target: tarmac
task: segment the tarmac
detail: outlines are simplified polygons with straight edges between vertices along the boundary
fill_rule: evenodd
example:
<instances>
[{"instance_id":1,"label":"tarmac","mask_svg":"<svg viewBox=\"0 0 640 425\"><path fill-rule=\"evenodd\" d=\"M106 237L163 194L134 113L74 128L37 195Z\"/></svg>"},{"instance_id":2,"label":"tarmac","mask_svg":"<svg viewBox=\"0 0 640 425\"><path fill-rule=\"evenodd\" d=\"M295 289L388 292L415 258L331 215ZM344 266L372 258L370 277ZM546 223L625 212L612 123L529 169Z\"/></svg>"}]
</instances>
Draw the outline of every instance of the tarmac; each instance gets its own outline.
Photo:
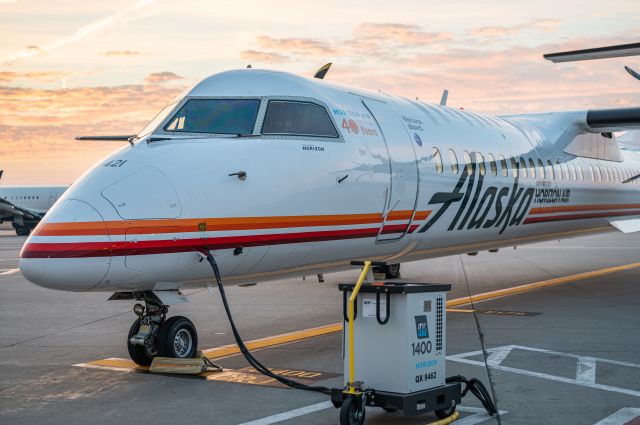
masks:
<instances>
[{"instance_id":1,"label":"tarmac","mask_svg":"<svg viewBox=\"0 0 640 425\"><path fill-rule=\"evenodd\" d=\"M489 418L471 394L463 399L457 424L640 424L640 285L640 235L610 234L529 245L471 256L455 256L402 264L402 281L452 283L447 324L447 374L479 378L492 389L501 415ZM5 228L0 235L0 424L128 424L132 423L234 425L339 424L338 413L324 395L280 387L251 371L243 357L237 354L217 290L189 290L191 302L170 307L170 315L187 315L197 326L201 348L228 372L200 377L151 374L131 366L125 344L127 332L134 317L131 301L108 301L109 293L64 293L38 287L25 280L17 269L20 248L24 240ZM337 290L338 283L355 281L359 270L349 272L325 274L322 284L315 276L260 283L254 286L230 286L226 290L238 329L246 341L254 341L255 356L272 368L319 385L342 386L342 293ZM424 424L437 420L433 414L412 418L370 407L365 424ZM468 301L469 294L476 296L473 306Z\"/></svg>"}]
</instances>

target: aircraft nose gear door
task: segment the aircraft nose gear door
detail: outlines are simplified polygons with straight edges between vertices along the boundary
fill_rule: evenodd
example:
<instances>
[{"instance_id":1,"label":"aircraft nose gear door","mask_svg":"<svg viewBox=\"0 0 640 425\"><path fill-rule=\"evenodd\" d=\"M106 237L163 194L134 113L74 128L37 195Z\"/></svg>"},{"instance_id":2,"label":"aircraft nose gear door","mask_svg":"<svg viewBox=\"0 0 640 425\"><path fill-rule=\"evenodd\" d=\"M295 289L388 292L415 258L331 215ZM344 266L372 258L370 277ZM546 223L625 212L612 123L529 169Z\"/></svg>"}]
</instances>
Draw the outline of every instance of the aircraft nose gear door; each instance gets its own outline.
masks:
<instances>
[{"instance_id":1,"label":"aircraft nose gear door","mask_svg":"<svg viewBox=\"0 0 640 425\"><path fill-rule=\"evenodd\" d=\"M413 214L416 208L418 192L418 174L417 161L412 139L407 132L400 119L388 104L372 100L363 100L364 104L376 121L388 150L391 166L391 185L385 208L383 225L377 237L378 241L394 240L402 238L409 228Z\"/></svg>"}]
</instances>

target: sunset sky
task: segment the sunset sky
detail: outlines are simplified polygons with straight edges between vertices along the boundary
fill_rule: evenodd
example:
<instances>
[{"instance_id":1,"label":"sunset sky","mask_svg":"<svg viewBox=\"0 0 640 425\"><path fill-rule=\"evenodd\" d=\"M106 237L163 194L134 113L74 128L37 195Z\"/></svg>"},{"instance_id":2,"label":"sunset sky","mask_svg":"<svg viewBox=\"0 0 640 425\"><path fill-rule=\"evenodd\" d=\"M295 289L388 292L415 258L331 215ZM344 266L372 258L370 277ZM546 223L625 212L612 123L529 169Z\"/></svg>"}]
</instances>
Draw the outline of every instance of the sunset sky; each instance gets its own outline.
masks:
<instances>
[{"instance_id":1,"label":"sunset sky","mask_svg":"<svg viewBox=\"0 0 640 425\"><path fill-rule=\"evenodd\" d=\"M96 161L122 144L73 141L74 136L84 134L131 134L141 129L172 97L204 77L220 71L252 65L310 75L327 61L335 63L326 79L437 102L444 87L450 90L449 105L495 114L640 105L640 84L623 70L625 63L640 70L640 57L552 65L541 54L554 51L640 41L640 3L636 0L579 1L547 0L525 1L402 1L256 1L130 0L90 1L0 0L0 169L6 170L0 184L69 184Z\"/></svg>"}]
</instances>

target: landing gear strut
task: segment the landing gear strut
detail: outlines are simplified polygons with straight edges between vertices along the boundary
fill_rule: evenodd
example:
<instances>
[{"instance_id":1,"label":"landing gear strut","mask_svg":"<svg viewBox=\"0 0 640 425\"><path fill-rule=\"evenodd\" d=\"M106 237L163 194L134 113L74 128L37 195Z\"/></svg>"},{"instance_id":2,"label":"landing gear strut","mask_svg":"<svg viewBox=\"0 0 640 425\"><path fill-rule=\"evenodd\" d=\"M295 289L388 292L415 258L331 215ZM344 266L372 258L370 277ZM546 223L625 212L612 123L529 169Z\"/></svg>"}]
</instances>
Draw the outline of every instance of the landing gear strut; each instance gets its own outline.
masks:
<instances>
[{"instance_id":1,"label":"landing gear strut","mask_svg":"<svg viewBox=\"0 0 640 425\"><path fill-rule=\"evenodd\" d=\"M130 357L137 364L143 366L150 366L155 356L182 358L192 358L196 354L198 338L194 324L187 317L177 316L166 319L169 306L165 305L150 292L136 294L136 299L144 301L146 306L138 303L134 307L134 311L138 316L131 326L127 339L127 346Z\"/></svg>"}]
</instances>

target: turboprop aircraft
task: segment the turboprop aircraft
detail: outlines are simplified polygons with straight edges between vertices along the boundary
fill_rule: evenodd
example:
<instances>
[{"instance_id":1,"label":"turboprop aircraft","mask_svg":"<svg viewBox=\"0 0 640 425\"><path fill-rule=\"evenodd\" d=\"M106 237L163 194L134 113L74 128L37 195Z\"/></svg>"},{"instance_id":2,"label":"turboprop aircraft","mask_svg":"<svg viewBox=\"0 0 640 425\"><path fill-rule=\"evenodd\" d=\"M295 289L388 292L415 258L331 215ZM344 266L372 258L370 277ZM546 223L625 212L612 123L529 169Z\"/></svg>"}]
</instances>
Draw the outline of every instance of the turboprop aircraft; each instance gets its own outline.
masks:
<instances>
[{"instance_id":1,"label":"turboprop aircraft","mask_svg":"<svg viewBox=\"0 0 640 425\"><path fill-rule=\"evenodd\" d=\"M288 73L250 68L219 73L208 77L169 104L136 137L120 136L129 143L97 164L69 188L32 233L21 251L20 270L30 282L56 290L114 292L112 298L145 300L133 309L138 315L126 338L130 355L137 364L148 365L154 356L192 357L198 345L194 323L180 316L167 319L168 306L180 300L180 289L206 286L213 277L203 253L213 253L226 283L255 282L350 268L350 260L369 259L396 263L616 230L631 232L640 230L640 150L619 146L612 132L640 127L640 108L598 110L495 116L354 88Z\"/></svg>"},{"instance_id":2,"label":"turboprop aircraft","mask_svg":"<svg viewBox=\"0 0 640 425\"><path fill-rule=\"evenodd\" d=\"M26 235L36 226L39 221L60 196L67 188L66 186L16 186L12 187L4 186L0 186L0 223L7 221L11 221L13 228L18 236L22 236ZM1 178L3 170L0 170L0 178Z\"/></svg>"}]
</instances>

